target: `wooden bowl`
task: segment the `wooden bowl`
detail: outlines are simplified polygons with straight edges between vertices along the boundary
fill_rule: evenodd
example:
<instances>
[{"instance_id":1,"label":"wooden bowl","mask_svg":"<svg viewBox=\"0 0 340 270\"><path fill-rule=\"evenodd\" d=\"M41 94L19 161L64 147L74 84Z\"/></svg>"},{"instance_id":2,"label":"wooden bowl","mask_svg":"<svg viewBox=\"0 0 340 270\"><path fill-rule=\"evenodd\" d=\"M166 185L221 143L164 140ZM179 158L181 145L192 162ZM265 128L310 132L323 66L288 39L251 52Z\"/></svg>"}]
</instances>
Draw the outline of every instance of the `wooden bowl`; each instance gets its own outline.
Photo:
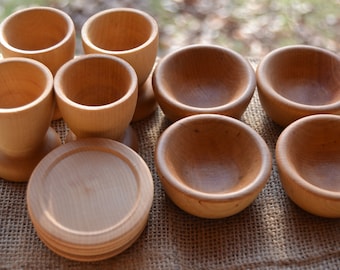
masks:
<instances>
[{"instance_id":1,"label":"wooden bowl","mask_svg":"<svg viewBox=\"0 0 340 270\"><path fill-rule=\"evenodd\" d=\"M191 45L178 50L168 55L160 61L153 75L153 85L156 99L168 119L174 122L182 118L190 115L206 113L215 113L240 118L247 107L253 95L256 84L255 73L251 66L242 56L235 52L222 47L210 45Z\"/></svg>"},{"instance_id":2,"label":"wooden bowl","mask_svg":"<svg viewBox=\"0 0 340 270\"><path fill-rule=\"evenodd\" d=\"M252 203L266 184L271 172L271 155L265 142L254 130L242 122L233 118L215 114L201 114L184 118L169 126L161 135L156 146L155 157L156 168L165 191L172 201L183 210L193 215L204 218L220 218L230 216L240 212Z\"/></svg>"},{"instance_id":3,"label":"wooden bowl","mask_svg":"<svg viewBox=\"0 0 340 270\"><path fill-rule=\"evenodd\" d=\"M340 116L325 114L306 116L298 120L287 127L281 134L277 142L276 151L276 157L281 180L283 186L288 196L300 207L308 212L322 217L339 218L340 214Z\"/></svg>"},{"instance_id":4,"label":"wooden bowl","mask_svg":"<svg viewBox=\"0 0 340 270\"><path fill-rule=\"evenodd\" d=\"M122 141L125 133L132 119L135 110L137 99L137 77L133 68L125 61L117 57L113 56L98 54L90 54L77 57L63 65L58 71L55 77L54 86L58 105L65 121L77 138L92 137L99 137Z\"/></svg>"},{"instance_id":5,"label":"wooden bowl","mask_svg":"<svg viewBox=\"0 0 340 270\"><path fill-rule=\"evenodd\" d=\"M268 116L274 121L280 125L285 127L294 121L304 116L321 113L340 114L340 58L336 54L321 48L309 46L296 45L292 46L283 47L273 51L264 57L258 66L256 73L257 79L258 90L261 103Z\"/></svg>"},{"instance_id":6,"label":"wooden bowl","mask_svg":"<svg viewBox=\"0 0 340 270\"><path fill-rule=\"evenodd\" d=\"M27 205L30 218L39 237L51 250L64 257L79 261L98 261L114 256L124 251L135 242L143 231L147 223L153 199L153 180L148 166L138 154L123 144L109 139L87 138L64 144L48 154L37 166L31 176L27 189Z\"/></svg>"}]
</instances>

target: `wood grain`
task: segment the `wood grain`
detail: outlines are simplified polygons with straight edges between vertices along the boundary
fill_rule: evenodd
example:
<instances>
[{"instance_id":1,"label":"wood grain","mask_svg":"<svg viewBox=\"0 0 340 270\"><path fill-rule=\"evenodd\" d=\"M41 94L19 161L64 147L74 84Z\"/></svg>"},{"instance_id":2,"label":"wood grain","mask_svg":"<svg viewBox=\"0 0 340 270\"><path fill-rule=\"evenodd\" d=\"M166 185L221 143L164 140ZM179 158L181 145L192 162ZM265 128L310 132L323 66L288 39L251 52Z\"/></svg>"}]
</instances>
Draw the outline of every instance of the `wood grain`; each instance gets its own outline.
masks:
<instances>
[{"instance_id":1,"label":"wood grain","mask_svg":"<svg viewBox=\"0 0 340 270\"><path fill-rule=\"evenodd\" d=\"M168 119L174 122L184 117L195 114L204 113L216 113L234 117L239 119L247 107L254 92L256 84L255 75L254 71L248 62L240 55L228 49L213 45L191 45L178 50L164 57L159 63L153 75L153 86L156 99Z\"/></svg>"},{"instance_id":2,"label":"wood grain","mask_svg":"<svg viewBox=\"0 0 340 270\"><path fill-rule=\"evenodd\" d=\"M86 20L81 30L81 37L84 51L86 54L93 53L102 53L117 56L127 61L135 70L137 74L139 86L142 86L147 79L154 65L158 50L158 42L159 38L158 27L156 20L148 14L140 10L129 8L112 8L97 13Z\"/></svg>"},{"instance_id":3,"label":"wood grain","mask_svg":"<svg viewBox=\"0 0 340 270\"><path fill-rule=\"evenodd\" d=\"M281 181L285 190L288 195L295 203L308 212L319 216L336 218L340 217L340 116L325 114L319 114L302 118L289 125L282 133L277 141L276 150L276 157Z\"/></svg>"},{"instance_id":4,"label":"wood grain","mask_svg":"<svg viewBox=\"0 0 340 270\"><path fill-rule=\"evenodd\" d=\"M220 218L233 215L243 210L253 201L264 186L268 179L271 171L271 157L267 145L257 133L243 123L230 117L212 114L199 114L201 115L190 116L177 121L165 130L158 140L155 155L155 164L162 183L167 194L178 206L188 213L205 218Z\"/></svg>"},{"instance_id":5,"label":"wood grain","mask_svg":"<svg viewBox=\"0 0 340 270\"><path fill-rule=\"evenodd\" d=\"M2 27L0 30L0 44L1 52L4 58L13 57L24 57L37 60L47 66L54 76L61 66L69 60L74 58L76 45L76 36L74 23L68 14L58 9L50 7L32 7L21 9L9 15L2 23ZM57 106L54 108L53 121L62 117Z\"/></svg>"},{"instance_id":6,"label":"wood grain","mask_svg":"<svg viewBox=\"0 0 340 270\"><path fill-rule=\"evenodd\" d=\"M53 76L46 66L35 60L25 58L14 57L1 60L0 65L0 155L0 177L13 181L27 181L34 168L43 156L61 143L59 137L53 129L49 128L55 103L53 91Z\"/></svg>"},{"instance_id":7,"label":"wood grain","mask_svg":"<svg viewBox=\"0 0 340 270\"><path fill-rule=\"evenodd\" d=\"M135 72L131 66L125 61L117 57L113 56L98 54L89 54L80 56L70 61L60 68L55 77L54 84L57 102L64 119L72 131L78 138L91 137L100 137L109 138L115 140L121 140L127 128L131 121L135 111L138 93L137 77Z\"/></svg>"},{"instance_id":8,"label":"wood grain","mask_svg":"<svg viewBox=\"0 0 340 270\"><path fill-rule=\"evenodd\" d=\"M128 147L118 142L107 139L89 138L70 142L56 149L44 158L34 171L28 185L27 202L30 217L42 241L53 250L62 256L81 261L93 261L113 256L121 252L131 245L138 237L145 227L153 198L153 182L151 174L147 166L140 156Z\"/></svg>"},{"instance_id":9,"label":"wood grain","mask_svg":"<svg viewBox=\"0 0 340 270\"><path fill-rule=\"evenodd\" d=\"M273 51L263 58L259 64L256 71L259 95L262 106L270 118L275 122L284 127L296 120L307 115L322 113L340 114L340 60L339 56L332 52L325 49L309 46L295 45L283 47Z\"/></svg>"}]
</instances>

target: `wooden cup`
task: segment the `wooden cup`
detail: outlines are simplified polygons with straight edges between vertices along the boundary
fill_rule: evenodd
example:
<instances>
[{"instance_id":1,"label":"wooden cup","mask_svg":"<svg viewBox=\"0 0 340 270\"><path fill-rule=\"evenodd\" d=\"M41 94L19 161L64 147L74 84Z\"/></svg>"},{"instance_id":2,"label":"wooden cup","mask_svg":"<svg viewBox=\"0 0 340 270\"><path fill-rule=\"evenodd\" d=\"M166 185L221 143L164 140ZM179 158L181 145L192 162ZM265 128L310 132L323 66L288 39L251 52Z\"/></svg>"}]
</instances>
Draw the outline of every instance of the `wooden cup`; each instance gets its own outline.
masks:
<instances>
[{"instance_id":1,"label":"wooden cup","mask_svg":"<svg viewBox=\"0 0 340 270\"><path fill-rule=\"evenodd\" d=\"M137 98L137 77L133 68L125 61L117 57L97 54L90 54L81 56L69 61L60 68L55 77L54 86L58 106L65 121L77 138L94 137L110 138L114 140L123 141L126 131L133 116L135 110Z\"/></svg>"},{"instance_id":2,"label":"wooden cup","mask_svg":"<svg viewBox=\"0 0 340 270\"><path fill-rule=\"evenodd\" d=\"M140 10L128 8L115 8L102 11L89 18L84 24L81 30L81 35L84 52L87 54L96 53L111 55L119 57L130 63L137 73L139 89L138 94L137 108L133 120L139 120L146 117L154 111L156 102L153 96L153 92L152 88L150 75L154 66L158 50L159 32L157 22L148 14Z\"/></svg>"},{"instance_id":3,"label":"wooden cup","mask_svg":"<svg viewBox=\"0 0 340 270\"><path fill-rule=\"evenodd\" d=\"M53 76L63 64L74 57L75 51L75 45L76 41L74 24L69 15L62 11L51 7L33 7L20 10L10 15L2 22L0 30L0 43L2 54L4 58L11 57L25 57L37 60L41 62L49 68ZM57 108L56 108L53 119L61 118Z\"/></svg>"},{"instance_id":4,"label":"wooden cup","mask_svg":"<svg viewBox=\"0 0 340 270\"><path fill-rule=\"evenodd\" d=\"M0 177L8 180L17 181L27 181L38 162L51 150L61 143L59 137L53 129L49 127L54 107L53 84L53 76L46 66L37 61L31 59L11 57L0 61L0 151Z\"/></svg>"}]
</instances>

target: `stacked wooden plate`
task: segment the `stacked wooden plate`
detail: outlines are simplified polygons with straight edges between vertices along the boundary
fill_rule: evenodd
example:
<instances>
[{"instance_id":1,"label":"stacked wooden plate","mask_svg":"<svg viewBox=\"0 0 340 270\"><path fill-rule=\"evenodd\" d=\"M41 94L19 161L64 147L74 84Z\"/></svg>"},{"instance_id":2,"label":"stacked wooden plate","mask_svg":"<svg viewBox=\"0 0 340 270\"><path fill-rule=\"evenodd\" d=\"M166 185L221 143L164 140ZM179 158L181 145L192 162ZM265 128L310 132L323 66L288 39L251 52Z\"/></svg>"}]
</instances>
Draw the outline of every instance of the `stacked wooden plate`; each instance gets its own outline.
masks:
<instances>
[{"instance_id":1,"label":"stacked wooden plate","mask_svg":"<svg viewBox=\"0 0 340 270\"><path fill-rule=\"evenodd\" d=\"M27 205L30 217L39 237L51 250L64 257L79 261L94 261L109 258L123 251L135 242L144 229L147 222L153 198L153 181L149 168L141 157L128 147L118 142L107 139L95 139L82 139L65 144L50 152L38 165L33 172L28 185L27 194Z\"/></svg>"}]
</instances>

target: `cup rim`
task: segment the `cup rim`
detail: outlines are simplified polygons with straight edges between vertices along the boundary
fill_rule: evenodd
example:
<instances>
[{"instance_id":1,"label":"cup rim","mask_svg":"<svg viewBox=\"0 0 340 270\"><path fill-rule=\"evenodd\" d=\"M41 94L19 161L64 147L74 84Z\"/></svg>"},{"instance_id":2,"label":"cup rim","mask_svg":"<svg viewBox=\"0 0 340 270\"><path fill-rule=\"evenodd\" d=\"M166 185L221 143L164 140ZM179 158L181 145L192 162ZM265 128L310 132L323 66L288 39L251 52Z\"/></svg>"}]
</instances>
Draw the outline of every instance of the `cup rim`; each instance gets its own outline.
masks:
<instances>
[{"instance_id":1,"label":"cup rim","mask_svg":"<svg viewBox=\"0 0 340 270\"><path fill-rule=\"evenodd\" d=\"M42 92L37 98L30 102L24 105L12 108L1 108L0 106L0 113L6 113L10 114L14 112L24 111L36 106L38 104L42 101L46 99L46 98L53 90L53 76L51 72L45 65L38 61L33 59L21 57L12 57L8 58L2 59L0 61L0 65L6 65L7 63L11 63L20 62L25 63L29 65L37 67L44 75L46 78L46 84Z\"/></svg>"},{"instance_id":2,"label":"cup rim","mask_svg":"<svg viewBox=\"0 0 340 270\"><path fill-rule=\"evenodd\" d=\"M29 55L40 53L48 52L60 47L66 43L71 39L75 32L75 27L73 21L69 15L65 12L56 8L50 7L34 6L36 7L30 7L19 10L11 14L6 18L4 20L0 25L0 43L5 47L10 50L20 54ZM46 11L53 12L57 14L64 19L67 24L67 32L65 36L55 44L47 48L40 49L36 50L28 50L17 48L11 45L3 35L4 29L10 21L12 19L16 16L28 12L32 12L34 11Z\"/></svg>"},{"instance_id":3,"label":"cup rim","mask_svg":"<svg viewBox=\"0 0 340 270\"><path fill-rule=\"evenodd\" d=\"M104 110L111 107L116 106L124 102L132 96L138 89L138 81L137 76L135 71L130 64L126 61L118 57L110 55L98 54L90 54L86 55L82 55L70 60L63 65L61 67L57 72L54 78L54 89L56 96L68 104L71 104L74 108L85 109L89 111L93 111ZM128 72L131 76L131 82L125 94L119 99L109 103L101 105L97 105L93 106L81 104L74 101L67 96L63 90L61 86L61 81L63 76L71 66L82 61L90 59L97 59L100 58L118 62L121 65L125 67Z\"/></svg>"},{"instance_id":4,"label":"cup rim","mask_svg":"<svg viewBox=\"0 0 340 270\"><path fill-rule=\"evenodd\" d=\"M110 8L112 9L107 9L96 13L87 19L83 25L81 29L81 34L82 42L86 43L88 46L94 50L104 54L114 54L120 56L134 52L146 47L150 45L158 36L158 25L155 19L150 15L144 11L133 8ZM110 50L104 49L95 45L89 38L88 34L88 29L90 26L98 17L112 13L132 13L137 14L145 18L150 24L152 29L151 34L146 41L142 44L136 47L130 49L124 50Z\"/></svg>"}]
</instances>

